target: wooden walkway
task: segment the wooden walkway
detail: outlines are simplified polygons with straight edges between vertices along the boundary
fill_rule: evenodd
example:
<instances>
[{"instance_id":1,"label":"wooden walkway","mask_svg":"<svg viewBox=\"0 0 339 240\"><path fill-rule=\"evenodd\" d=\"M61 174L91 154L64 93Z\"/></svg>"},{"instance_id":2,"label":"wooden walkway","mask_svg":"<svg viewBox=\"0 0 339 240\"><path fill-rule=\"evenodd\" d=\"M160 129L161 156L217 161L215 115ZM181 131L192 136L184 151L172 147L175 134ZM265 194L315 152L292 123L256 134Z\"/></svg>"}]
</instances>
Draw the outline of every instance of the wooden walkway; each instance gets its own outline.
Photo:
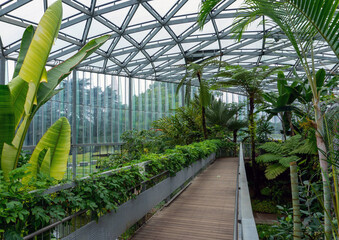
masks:
<instances>
[{"instance_id":1,"label":"wooden walkway","mask_svg":"<svg viewBox=\"0 0 339 240\"><path fill-rule=\"evenodd\" d=\"M176 240L187 239L191 240L224 239L233 239L234 212L236 185L236 175L238 158L219 158L203 172L195 178L190 186L173 202L168 206L154 215L142 228L138 230L133 238L135 240Z\"/></svg>"}]
</instances>

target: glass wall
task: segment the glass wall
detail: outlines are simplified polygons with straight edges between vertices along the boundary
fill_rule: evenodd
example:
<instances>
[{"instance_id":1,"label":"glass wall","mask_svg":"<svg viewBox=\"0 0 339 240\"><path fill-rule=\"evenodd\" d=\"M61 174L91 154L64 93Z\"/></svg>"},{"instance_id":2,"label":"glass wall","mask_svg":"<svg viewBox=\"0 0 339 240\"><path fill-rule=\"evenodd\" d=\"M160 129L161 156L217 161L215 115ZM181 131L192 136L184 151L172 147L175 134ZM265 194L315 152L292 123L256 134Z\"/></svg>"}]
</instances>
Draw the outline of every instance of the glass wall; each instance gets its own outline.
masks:
<instances>
[{"instance_id":1,"label":"glass wall","mask_svg":"<svg viewBox=\"0 0 339 240\"><path fill-rule=\"evenodd\" d=\"M183 95L185 87L176 94L177 83L161 82L134 78L130 79L125 77L78 71L68 76L58 87L62 90L42 107L36 114L29 128L24 145L24 149L33 150L35 146L43 135L52 124L61 117L66 117L72 127L72 148L69 156L67 177L71 178L74 173L79 177L84 176L96 171L97 160L104 158L120 150L121 146L120 136L125 131L131 129L150 129L153 121L162 117L171 115L175 113L175 109L183 105ZM229 93L214 91L213 95L225 102L235 102L239 100L237 95ZM15 66L15 61L6 61L6 84L10 78ZM198 88L191 87L191 98L198 92ZM75 118L74 127L71 118ZM76 164L76 173L72 170Z\"/></svg>"}]
</instances>

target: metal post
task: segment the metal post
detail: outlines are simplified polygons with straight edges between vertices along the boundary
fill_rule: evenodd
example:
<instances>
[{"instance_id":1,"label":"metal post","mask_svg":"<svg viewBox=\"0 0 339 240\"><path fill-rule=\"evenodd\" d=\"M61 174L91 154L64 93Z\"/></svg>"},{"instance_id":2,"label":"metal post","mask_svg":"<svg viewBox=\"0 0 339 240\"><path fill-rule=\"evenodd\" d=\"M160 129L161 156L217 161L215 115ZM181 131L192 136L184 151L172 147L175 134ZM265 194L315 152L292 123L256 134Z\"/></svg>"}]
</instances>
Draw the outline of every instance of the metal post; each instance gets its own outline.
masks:
<instances>
[{"instance_id":1,"label":"metal post","mask_svg":"<svg viewBox=\"0 0 339 240\"><path fill-rule=\"evenodd\" d=\"M6 61L3 51L2 41L0 37L0 85L5 85L5 81L6 67Z\"/></svg>"},{"instance_id":2,"label":"metal post","mask_svg":"<svg viewBox=\"0 0 339 240\"><path fill-rule=\"evenodd\" d=\"M73 180L77 179L76 178L76 173L77 161L76 157L77 151L75 144L76 146L76 122L77 118L76 111L76 99L77 87L76 89L77 81L76 82L77 75L75 69L72 74L72 133L71 131L72 137L72 164L73 176Z\"/></svg>"},{"instance_id":3,"label":"metal post","mask_svg":"<svg viewBox=\"0 0 339 240\"><path fill-rule=\"evenodd\" d=\"M182 102L182 106L185 106L185 88L184 90L185 85L182 85L181 89L182 99L181 97Z\"/></svg>"},{"instance_id":4,"label":"metal post","mask_svg":"<svg viewBox=\"0 0 339 240\"><path fill-rule=\"evenodd\" d=\"M133 128L133 121L132 117L133 111L132 113L133 108L132 97L133 92L132 89L133 85L132 87L132 79L133 78L129 77L129 94L128 92L129 102L129 129L132 130Z\"/></svg>"}]
</instances>

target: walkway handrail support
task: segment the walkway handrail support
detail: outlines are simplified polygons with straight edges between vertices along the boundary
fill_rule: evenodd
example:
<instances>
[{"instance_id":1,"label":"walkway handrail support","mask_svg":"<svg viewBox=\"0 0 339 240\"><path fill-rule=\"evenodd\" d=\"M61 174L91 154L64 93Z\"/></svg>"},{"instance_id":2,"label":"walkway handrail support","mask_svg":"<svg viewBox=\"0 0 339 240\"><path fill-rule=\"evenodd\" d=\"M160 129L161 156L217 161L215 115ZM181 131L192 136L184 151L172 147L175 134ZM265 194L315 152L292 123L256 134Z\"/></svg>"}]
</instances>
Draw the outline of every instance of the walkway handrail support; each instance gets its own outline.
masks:
<instances>
[{"instance_id":1,"label":"walkway handrail support","mask_svg":"<svg viewBox=\"0 0 339 240\"><path fill-rule=\"evenodd\" d=\"M238 235L237 239L244 240L259 240L258 232L257 231L255 221L253 215L247 180L245 167L243 153L243 145L241 142L240 146L239 157L239 165L237 181L237 187L239 188L239 192L238 203L236 203L236 214L238 215L238 219L236 218L238 226Z\"/></svg>"}]
</instances>

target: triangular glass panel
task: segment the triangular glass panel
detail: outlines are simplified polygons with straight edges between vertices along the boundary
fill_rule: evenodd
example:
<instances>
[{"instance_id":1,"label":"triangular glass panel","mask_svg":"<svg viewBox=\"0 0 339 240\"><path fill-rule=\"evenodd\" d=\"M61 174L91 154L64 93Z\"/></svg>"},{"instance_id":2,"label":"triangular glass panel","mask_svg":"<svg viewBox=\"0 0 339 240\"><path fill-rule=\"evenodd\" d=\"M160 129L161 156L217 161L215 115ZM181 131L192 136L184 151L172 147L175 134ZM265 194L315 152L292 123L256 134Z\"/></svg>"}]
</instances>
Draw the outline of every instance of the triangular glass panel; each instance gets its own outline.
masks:
<instances>
[{"instance_id":1,"label":"triangular glass panel","mask_svg":"<svg viewBox=\"0 0 339 240\"><path fill-rule=\"evenodd\" d=\"M199 7L201 3L201 0L188 0L185 4L175 15L176 16L186 15L194 13L198 13L199 11Z\"/></svg>"},{"instance_id":2,"label":"triangular glass panel","mask_svg":"<svg viewBox=\"0 0 339 240\"><path fill-rule=\"evenodd\" d=\"M207 46L201 49L202 50L214 50L219 51L219 44L216 40L215 42L213 42Z\"/></svg>"},{"instance_id":3,"label":"triangular glass panel","mask_svg":"<svg viewBox=\"0 0 339 240\"><path fill-rule=\"evenodd\" d=\"M180 24L170 25L170 27L176 35L177 36L179 36L183 33L193 25L195 24L193 23L194 24L190 23L184 23Z\"/></svg>"},{"instance_id":4,"label":"triangular glass panel","mask_svg":"<svg viewBox=\"0 0 339 240\"><path fill-rule=\"evenodd\" d=\"M153 30L146 30L142 31L134 33L128 34L135 40L140 44L151 32Z\"/></svg>"},{"instance_id":5,"label":"triangular glass panel","mask_svg":"<svg viewBox=\"0 0 339 240\"><path fill-rule=\"evenodd\" d=\"M220 32L226 29L227 28L229 28L233 23L233 18L222 18L218 19L215 19L217 26L219 32Z\"/></svg>"},{"instance_id":6,"label":"triangular glass panel","mask_svg":"<svg viewBox=\"0 0 339 240\"><path fill-rule=\"evenodd\" d=\"M112 43L114 39L110 39L106 41L100 48L102 51L107 52Z\"/></svg>"},{"instance_id":7,"label":"triangular glass panel","mask_svg":"<svg viewBox=\"0 0 339 240\"><path fill-rule=\"evenodd\" d=\"M68 42L64 41L60 39L56 39L56 40L53 45L51 50L51 54L55 53L54 52L67 47L70 45L72 45Z\"/></svg>"},{"instance_id":8,"label":"triangular glass panel","mask_svg":"<svg viewBox=\"0 0 339 240\"><path fill-rule=\"evenodd\" d=\"M135 61L145 59L146 58L144 54L140 51L136 54L136 56L130 61Z\"/></svg>"},{"instance_id":9,"label":"triangular glass panel","mask_svg":"<svg viewBox=\"0 0 339 240\"><path fill-rule=\"evenodd\" d=\"M88 37L88 38L92 38L92 37L106 34L112 32L112 30L99 22L95 19L93 17L89 32Z\"/></svg>"},{"instance_id":10,"label":"triangular glass panel","mask_svg":"<svg viewBox=\"0 0 339 240\"><path fill-rule=\"evenodd\" d=\"M76 9L66 4L63 4L63 15L62 13L63 19L65 19L72 16L76 14L78 14L81 12Z\"/></svg>"},{"instance_id":11,"label":"triangular glass panel","mask_svg":"<svg viewBox=\"0 0 339 240\"><path fill-rule=\"evenodd\" d=\"M161 17L165 17L166 13L167 14L169 10L170 11L173 6L173 1L155 0L147 2L152 6L152 7Z\"/></svg>"},{"instance_id":12,"label":"triangular glass panel","mask_svg":"<svg viewBox=\"0 0 339 240\"><path fill-rule=\"evenodd\" d=\"M38 23L43 15L44 11L43 1L32 1L16 9L9 13L11 15L18 16L23 19L36 23Z\"/></svg>"},{"instance_id":13,"label":"triangular glass panel","mask_svg":"<svg viewBox=\"0 0 339 240\"><path fill-rule=\"evenodd\" d=\"M21 39L22 36L25 30L25 28L20 27L2 22L0 20L0 34L3 45L4 46L6 46ZM14 34L7 34L9 33L16 33ZM22 43L20 42L16 43L18 44Z\"/></svg>"},{"instance_id":14,"label":"triangular glass panel","mask_svg":"<svg viewBox=\"0 0 339 240\"><path fill-rule=\"evenodd\" d=\"M215 34L216 32L213 25L211 21L210 21L205 24L203 29L201 29L203 30L199 29L193 33L191 34L194 35L210 34Z\"/></svg>"},{"instance_id":15,"label":"triangular glass panel","mask_svg":"<svg viewBox=\"0 0 339 240\"><path fill-rule=\"evenodd\" d=\"M64 61L71 57L75 54L77 53L77 51L73 51L75 52L72 52L68 54L62 56L57 59L60 60Z\"/></svg>"},{"instance_id":16,"label":"triangular glass panel","mask_svg":"<svg viewBox=\"0 0 339 240\"><path fill-rule=\"evenodd\" d=\"M99 61L94 63L91 63L90 66L97 67L98 67L102 68L103 66L104 60Z\"/></svg>"},{"instance_id":17,"label":"triangular glass panel","mask_svg":"<svg viewBox=\"0 0 339 240\"><path fill-rule=\"evenodd\" d=\"M125 59L131 54L122 54L124 55L115 56L116 60L117 59L122 63L124 63Z\"/></svg>"},{"instance_id":18,"label":"triangular glass panel","mask_svg":"<svg viewBox=\"0 0 339 240\"><path fill-rule=\"evenodd\" d=\"M153 41L157 41L167 39L172 39L172 38L165 28L161 28L159 32L150 40Z\"/></svg>"},{"instance_id":19,"label":"triangular glass panel","mask_svg":"<svg viewBox=\"0 0 339 240\"><path fill-rule=\"evenodd\" d=\"M82 39L82 37L84 29L86 22L87 21L82 21L82 22L75 24L61 30L59 31L61 32L69 35L74 37L78 39Z\"/></svg>"},{"instance_id":20,"label":"triangular glass panel","mask_svg":"<svg viewBox=\"0 0 339 240\"><path fill-rule=\"evenodd\" d=\"M158 47L154 48L146 49L146 52L151 56L152 56L161 49L163 48L161 47Z\"/></svg>"},{"instance_id":21,"label":"triangular glass panel","mask_svg":"<svg viewBox=\"0 0 339 240\"><path fill-rule=\"evenodd\" d=\"M120 28L122 25L125 19L131 8L132 7L127 7L120 9L116 10L113 12L108 12L108 13L101 15L105 18L114 24L118 27ZM98 6L98 3L97 4Z\"/></svg>"},{"instance_id":22,"label":"triangular glass panel","mask_svg":"<svg viewBox=\"0 0 339 240\"><path fill-rule=\"evenodd\" d=\"M129 42L123 37L121 37L115 48L115 49L119 50L117 49L123 49L128 47L132 47L132 44Z\"/></svg>"},{"instance_id":23,"label":"triangular glass panel","mask_svg":"<svg viewBox=\"0 0 339 240\"><path fill-rule=\"evenodd\" d=\"M138 24L149 21L154 20L154 18L140 3L138 7L138 8L135 13L130 22L129 25L130 26Z\"/></svg>"}]
</instances>

